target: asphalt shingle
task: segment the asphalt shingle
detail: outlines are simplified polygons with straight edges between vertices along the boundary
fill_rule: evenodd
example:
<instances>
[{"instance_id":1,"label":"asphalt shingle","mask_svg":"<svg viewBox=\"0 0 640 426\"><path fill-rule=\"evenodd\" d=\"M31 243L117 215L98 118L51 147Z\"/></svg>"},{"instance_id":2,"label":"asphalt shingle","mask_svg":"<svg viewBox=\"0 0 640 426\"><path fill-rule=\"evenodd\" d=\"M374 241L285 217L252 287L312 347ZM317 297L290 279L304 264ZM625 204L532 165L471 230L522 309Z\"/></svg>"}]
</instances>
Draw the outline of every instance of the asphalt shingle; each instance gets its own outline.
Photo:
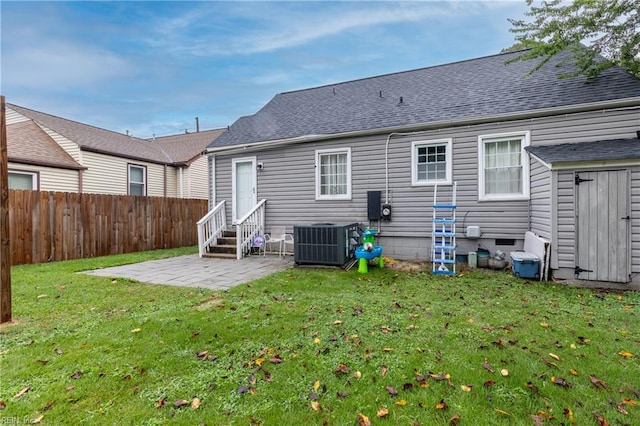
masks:
<instances>
[{"instance_id":1,"label":"asphalt shingle","mask_svg":"<svg viewBox=\"0 0 640 426\"><path fill-rule=\"evenodd\" d=\"M535 146L530 146L526 148L528 152L539 158L543 161L550 164L561 162L569 162L596 161L640 159L640 139L635 138L631 139L619 139L590 142L576 143L568 143L555 145Z\"/></svg>"},{"instance_id":2,"label":"asphalt shingle","mask_svg":"<svg viewBox=\"0 0 640 426\"><path fill-rule=\"evenodd\" d=\"M82 169L83 167L77 162L61 147L35 123L31 120L21 122L7 125L7 138L9 142L7 147L8 159L12 162L30 164L36 164L71 169Z\"/></svg>"},{"instance_id":3,"label":"asphalt shingle","mask_svg":"<svg viewBox=\"0 0 640 426\"><path fill-rule=\"evenodd\" d=\"M504 64L520 52L513 52L453 63L278 94L254 115L240 118L224 133L210 144L210 149L248 143L293 138L312 135L327 135L468 119L636 97L640 97L640 80L621 68L611 68L592 81L587 82L584 77L557 78L573 69L572 65L555 66L563 59L562 55L531 75L527 75L535 63L531 61Z\"/></svg>"}]
</instances>

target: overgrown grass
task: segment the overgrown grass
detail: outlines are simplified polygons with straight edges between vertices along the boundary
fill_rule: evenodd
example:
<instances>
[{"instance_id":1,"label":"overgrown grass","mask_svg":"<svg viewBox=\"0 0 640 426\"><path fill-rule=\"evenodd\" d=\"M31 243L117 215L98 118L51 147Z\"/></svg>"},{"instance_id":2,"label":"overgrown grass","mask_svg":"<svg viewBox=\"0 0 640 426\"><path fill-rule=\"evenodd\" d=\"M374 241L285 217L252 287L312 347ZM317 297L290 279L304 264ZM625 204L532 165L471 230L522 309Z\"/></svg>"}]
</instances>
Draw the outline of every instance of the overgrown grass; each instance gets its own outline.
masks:
<instances>
[{"instance_id":1,"label":"overgrown grass","mask_svg":"<svg viewBox=\"0 0 640 426\"><path fill-rule=\"evenodd\" d=\"M640 345L639 294L607 292L525 281L500 272L467 272L453 278L370 268L368 275L329 269L293 269L220 293L194 289L160 286L74 274L79 270L131 262L132 255L13 268L14 315L18 324L0 327L1 418L40 420L41 424L238 425L366 424L365 416L373 425L496 424L601 424L598 416L612 424L640 424ZM134 255L138 261L176 252L158 252Z\"/></svg>"}]
</instances>

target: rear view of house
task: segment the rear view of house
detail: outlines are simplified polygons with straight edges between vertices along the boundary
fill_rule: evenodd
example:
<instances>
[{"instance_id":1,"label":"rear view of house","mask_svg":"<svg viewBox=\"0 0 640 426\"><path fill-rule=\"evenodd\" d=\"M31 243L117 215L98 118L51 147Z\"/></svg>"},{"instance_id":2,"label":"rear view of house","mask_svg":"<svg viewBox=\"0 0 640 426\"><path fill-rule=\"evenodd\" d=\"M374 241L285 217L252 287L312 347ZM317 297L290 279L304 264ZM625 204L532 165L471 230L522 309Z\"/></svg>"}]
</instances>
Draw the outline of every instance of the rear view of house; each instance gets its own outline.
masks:
<instances>
[{"instance_id":1,"label":"rear view of house","mask_svg":"<svg viewBox=\"0 0 640 426\"><path fill-rule=\"evenodd\" d=\"M262 213L252 216L253 227L246 239L275 225L290 227L318 223L363 223L376 227L386 256L404 259L429 259L435 189L445 203L457 184L456 219L458 252L502 250L507 253L522 249L525 232L531 231L551 242L549 265L554 277L629 282L640 272L640 145L640 79L615 66L590 82L581 77L559 78L573 67L550 62L530 76L526 75L535 65L529 62L504 63L519 51L279 94L254 115L240 118L209 146L211 186L210 205L218 208L227 223L240 223L260 208ZM371 212L371 199L377 196L385 211Z\"/></svg>"}]
</instances>

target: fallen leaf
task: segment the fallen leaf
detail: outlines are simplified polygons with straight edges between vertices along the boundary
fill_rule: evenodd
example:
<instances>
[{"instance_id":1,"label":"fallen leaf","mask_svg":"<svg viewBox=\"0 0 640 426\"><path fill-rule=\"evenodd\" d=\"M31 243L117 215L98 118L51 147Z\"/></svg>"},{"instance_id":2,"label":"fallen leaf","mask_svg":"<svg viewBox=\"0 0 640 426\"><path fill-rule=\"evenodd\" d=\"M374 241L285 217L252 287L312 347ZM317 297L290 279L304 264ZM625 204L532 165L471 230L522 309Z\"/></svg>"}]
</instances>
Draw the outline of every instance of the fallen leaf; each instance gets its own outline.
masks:
<instances>
[{"instance_id":1,"label":"fallen leaf","mask_svg":"<svg viewBox=\"0 0 640 426\"><path fill-rule=\"evenodd\" d=\"M237 393L239 394L243 394L250 390L250 386L239 386L236 390Z\"/></svg>"},{"instance_id":2,"label":"fallen leaf","mask_svg":"<svg viewBox=\"0 0 640 426\"><path fill-rule=\"evenodd\" d=\"M322 409L322 408L319 402L315 401L311 401L311 406L314 411L321 411Z\"/></svg>"},{"instance_id":3,"label":"fallen leaf","mask_svg":"<svg viewBox=\"0 0 640 426\"><path fill-rule=\"evenodd\" d=\"M183 407L190 404L189 403L189 402L183 399L179 399L175 401L174 401L173 405L176 407Z\"/></svg>"},{"instance_id":4,"label":"fallen leaf","mask_svg":"<svg viewBox=\"0 0 640 426\"><path fill-rule=\"evenodd\" d=\"M166 405L167 405L167 397L163 397L163 398L156 402L155 406L156 408L160 408Z\"/></svg>"},{"instance_id":5,"label":"fallen leaf","mask_svg":"<svg viewBox=\"0 0 640 426\"><path fill-rule=\"evenodd\" d=\"M318 344L322 341L320 339L316 337L314 340L315 345L316 344Z\"/></svg>"},{"instance_id":6,"label":"fallen leaf","mask_svg":"<svg viewBox=\"0 0 640 426\"><path fill-rule=\"evenodd\" d=\"M393 348L387 347L386 347L381 350L384 352L389 352L393 351Z\"/></svg>"},{"instance_id":7,"label":"fallen leaf","mask_svg":"<svg viewBox=\"0 0 640 426\"><path fill-rule=\"evenodd\" d=\"M382 418L387 416L389 413L388 409L386 407L382 407L378 409L376 415L378 418Z\"/></svg>"},{"instance_id":8,"label":"fallen leaf","mask_svg":"<svg viewBox=\"0 0 640 426\"><path fill-rule=\"evenodd\" d=\"M553 353L549 353L549 356L558 361L561 361L560 357L557 355Z\"/></svg>"},{"instance_id":9,"label":"fallen leaf","mask_svg":"<svg viewBox=\"0 0 640 426\"><path fill-rule=\"evenodd\" d=\"M567 388L572 386L570 383L565 380L565 379L553 376L552 375L551 380L552 382L557 385Z\"/></svg>"},{"instance_id":10,"label":"fallen leaf","mask_svg":"<svg viewBox=\"0 0 640 426\"><path fill-rule=\"evenodd\" d=\"M43 416L42 414L38 416L32 419L31 419L29 423L34 424L38 424L43 419L44 415Z\"/></svg>"},{"instance_id":11,"label":"fallen leaf","mask_svg":"<svg viewBox=\"0 0 640 426\"><path fill-rule=\"evenodd\" d=\"M54 349L54 352L59 355L63 354L63 350L62 350L58 348Z\"/></svg>"},{"instance_id":12,"label":"fallen leaf","mask_svg":"<svg viewBox=\"0 0 640 426\"><path fill-rule=\"evenodd\" d=\"M470 385L461 385L461 389L466 392L471 392L472 390L472 386Z\"/></svg>"},{"instance_id":13,"label":"fallen leaf","mask_svg":"<svg viewBox=\"0 0 640 426\"><path fill-rule=\"evenodd\" d=\"M401 406L405 406L407 405L407 401L403 399L397 401L396 400L395 405Z\"/></svg>"},{"instance_id":14,"label":"fallen leaf","mask_svg":"<svg viewBox=\"0 0 640 426\"><path fill-rule=\"evenodd\" d=\"M315 391L319 390L320 384L319 380L316 380L313 385L314 392Z\"/></svg>"},{"instance_id":15,"label":"fallen leaf","mask_svg":"<svg viewBox=\"0 0 640 426\"><path fill-rule=\"evenodd\" d=\"M599 413L593 413L594 416L597 421L599 422L600 426L610 426L609 422Z\"/></svg>"},{"instance_id":16,"label":"fallen leaf","mask_svg":"<svg viewBox=\"0 0 640 426\"><path fill-rule=\"evenodd\" d=\"M72 379L78 379L82 377L83 376L83 372L82 371L78 371L69 377Z\"/></svg>"},{"instance_id":17,"label":"fallen leaf","mask_svg":"<svg viewBox=\"0 0 640 426\"><path fill-rule=\"evenodd\" d=\"M618 354L625 358L630 359L628 358L633 358L635 355L632 353L627 351L621 350L623 351L619 351Z\"/></svg>"},{"instance_id":18,"label":"fallen leaf","mask_svg":"<svg viewBox=\"0 0 640 426\"><path fill-rule=\"evenodd\" d=\"M282 360L279 355L276 354L275 356L269 359L269 362L273 364L277 364L282 363Z\"/></svg>"},{"instance_id":19,"label":"fallen leaf","mask_svg":"<svg viewBox=\"0 0 640 426\"><path fill-rule=\"evenodd\" d=\"M633 406L637 405L637 402L635 400L628 398L623 398L622 403L626 404L627 405Z\"/></svg>"},{"instance_id":20,"label":"fallen leaf","mask_svg":"<svg viewBox=\"0 0 640 426\"><path fill-rule=\"evenodd\" d=\"M535 426L541 426L544 422L545 421L544 417L543 417L539 415L530 415L530 417L533 421Z\"/></svg>"},{"instance_id":21,"label":"fallen leaf","mask_svg":"<svg viewBox=\"0 0 640 426\"><path fill-rule=\"evenodd\" d=\"M6 407L6 402L5 404L4 400L0 400L0 410L4 410Z\"/></svg>"},{"instance_id":22,"label":"fallen leaf","mask_svg":"<svg viewBox=\"0 0 640 426\"><path fill-rule=\"evenodd\" d=\"M572 369L569 370L570 374L571 374L575 376L577 376L580 374L576 371L578 370Z\"/></svg>"},{"instance_id":23,"label":"fallen leaf","mask_svg":"<svg viewBox=\"0 0 640 426\"><path fill-rule=\"evenodd\" d=\"M457 425L460 419L460 415L457 413L456 413L449 419L448 423L453 425Z\"/></svg>"},{"instance_id":24,"label":"fallen leaf","mask_svg":"<svg viewBox=\"0 0 640 426\"><path fill-rule=\"evenodd\" d=\"M440 410L446 410L449 408L444 399L442 399L435 405L435 409Z\"/></svg>"},{"instance_id":25,"label":"fallen leaf","mask_svg":"<svg viewBox=\"0 0 640 426\"><path fill-rule=\"evenodd\" d=\"M505 377L509 375L509 371L506 369L501 369L500 374L501 372L501 375Z\"/></svg>"},{"instance_id":26,"label":"fallen leaf","mask_svg":"<svg viewBox=\"0 0 640 426\"><path fill-rule=\"evenodd\" d=\"M136 329L132 329L131 332L133 333L137 333L141 331L141 329L139 328L134 328Z\"/></svg>"},{"instance_id":27,"label":"fallen leaf","mask_svg":"<svg viewBox=\"0 0 640 426\"><path fill-rule=\"evenodd\" d=\"M526 387L527 387L537 393L539 392L539 390L536 385L531 382L527 382Z\"/></svg>"},{"instance_id":28,"label":"fallen leaf","mask_svg":"<svg viewBox=\"0 0 640 426\"><path fill-rule=\"evenodd\" d=\"M391 386L386 386L386 389L388 393L392 396L396 396L398 395L398 391Z\"/></svg>"},{"instance_id":29,"label":"fallen leaf","mask_svg":"<svg viewBox=\"0 0 640 426\"><path fill-rule=\"evenodd\" d=\"M361 413L359 413L357 417L358 423L361 426L371 426L371 423L368 417Z\"/></svg>"},{"instance_id":30,"label":"fallen leaf","mask_svg":"<svg viewBox=\"0 0 640 426\"><path fill-rule=\"evenodd\" d=\"M343 374L347 374L349 373L349 369L347 365L343 363L339 363L338 367L334 370L334 372L336 375Z\"/></svg>"},{"instance_id":31,"label":"fallen leaf","mask_svg":"<svg viewBox=\"0 0 640 426\"><path fill-rule=\"evenodd\" d=\"M196 399L195 397L191 403L191 408L192 410L196 410L200 407L201 403L201 401L200 399L196 397Z\"/></svg>"},{"instance_id":32,"label":"fallen leaf","mask_svg":"<svg viewBox=\"0 0 640 426\"><path fill-rule=\"evenodd\" d=\"M545 328L549 328L549 324L545 322L541 322L540 325L541 326Z\"/></svg>"},{"instance_id":33,"label":"fallen leaf","mask_svg":"<svg viewBox=\"0 0 640 426\"><path fill-rule=\"evenodd\" d=\"M607 389L607 383L599 379L594 375L590 375L590 380L593 385L597 388L602 389Z\"/></svg>"},{"instance_id":34,"label":"fallen leaf","mask_svg":"<svg viewBox=\"0 0 640 426\"><path fill-rule=\"evenodd\" d=\"M254 418L255 417L251 416L249 418L250 423L254 425L258 425L262 424L262 421Z\"/></svg>"},{"instance_id":35,"label":"fallen leaf","mask_svg":"<svg viewBox=\"0 0 640 426\"><path fill-rule=\"evenodd\" d=\"M488 371L492 373L494 372L494 368L490 365L487 359L485 358L484 362L482 366Z\"/></svg>"},{"instance_id":36,"label":"fallen leaf","mask_svg":"<svg viewBox=\"0 0 640 426\"><path fill-rule=\"evenodd\" d=\"M629 415L629 413L624 406L622 402L618 403L616 403L616 408L618 412L625 415Z\"/></svg>"},{"instance_id":37,"label":"fallen leaf","mask_svg":"<svg viewBox=\"0 0 640 426\"><path fill-rule=\"evenodd\" d=\"M414 385L411 383L407 383L409 382L405 383L404 383L402 387L402 390L405 391L412 389L413 389Z\"/></svg>"},{"instance_id":38,"label":"fallen leaf","mask_svg":"<svg viewBox=\"0 0 640 426\"><path fill-rule=\"evenodd\" d=\"M355 371L353 375L356 379L360 379L362 375L363 374L359 371Z\"/></svg>"},{"instance_id":39,"label":"fallen leaf","mask_svg":"<svg viewBox=\"0 0 640 426\"><path fill-rule=\"evenodd\" d=\"M385 376L388 370L388 367L385 365L381 365L380 367L381 371L381 375L384 376Z\"/></svg>"},{"instance_id":40,"label":"fallen leaf","mask_svg":"<svg viewBox=\"0 0 640 426\"><path fill-rule=\"evenodd\" d=\"M574 415L572 410L568 408L564 408L563 413L567 418L570 424L575 422Z\"/></svg>"},{"instance_id":41,"label":"fallen leaf","mask_svg":"<svg viewBox=\"0 0 640 426\"><path fill-rule=\"evenodd\" d=\"M340 320L335 320L333 323L333 325L338 325L342 324L342 321Z\"/></svg>"},{"instance_id":42,"label":"fallen leaf","mask_svg":"<svg viewBox=\"0 0 640 426\"><path fill-rule=\"evenodd\" d=\"M15 399L19 399L21 397L31 389L31 386L26 386L16 394L14 396Z\"/></svg>"},{"instance_id":43,"label":"fallen leaf","mask_svg":"<svg viewBox=\"0 0 640 426\"><path fill-rule=\"evenodd\" d=\"M346 392L342 391L339 391L335 394L340 398L345 398L349 396L350 395Z\"/></svg>"}]
</instances>

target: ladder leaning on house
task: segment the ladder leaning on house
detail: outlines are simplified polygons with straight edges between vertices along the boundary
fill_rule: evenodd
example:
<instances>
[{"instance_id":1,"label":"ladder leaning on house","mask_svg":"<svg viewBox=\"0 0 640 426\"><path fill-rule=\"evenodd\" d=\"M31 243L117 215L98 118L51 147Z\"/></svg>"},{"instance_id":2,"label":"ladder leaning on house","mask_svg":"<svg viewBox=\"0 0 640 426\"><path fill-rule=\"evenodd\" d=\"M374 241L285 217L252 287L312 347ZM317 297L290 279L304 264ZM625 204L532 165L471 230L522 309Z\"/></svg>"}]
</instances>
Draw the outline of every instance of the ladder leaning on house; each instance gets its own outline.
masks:
<instances>
[{"instance_id":1,"label":"ladder leaning on house","mask_svg":"<svg viewBox=\"0 0 640 426\"><path fill-rule=\"evenodd\" d=\"M437 198L437 193L438 189L437 184L434 187L433 220L432 227L431 249L432 274L441 274L452 275L456 273L456 187L457 185L454 181L452 190L451 203L438 203Z\"/></svg>"}]
</instances>

